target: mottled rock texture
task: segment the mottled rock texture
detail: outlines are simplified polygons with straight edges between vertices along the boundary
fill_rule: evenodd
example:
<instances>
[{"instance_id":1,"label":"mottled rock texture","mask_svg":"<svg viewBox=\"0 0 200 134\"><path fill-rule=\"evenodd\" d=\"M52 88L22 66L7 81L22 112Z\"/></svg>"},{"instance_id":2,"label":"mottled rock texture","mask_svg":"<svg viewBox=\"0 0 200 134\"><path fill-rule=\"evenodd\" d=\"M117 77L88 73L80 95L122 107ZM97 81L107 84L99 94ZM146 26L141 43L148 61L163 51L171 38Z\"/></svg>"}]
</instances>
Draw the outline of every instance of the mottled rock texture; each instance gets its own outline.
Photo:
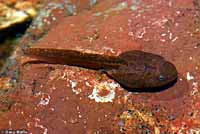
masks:
<instances>
[{"instance_id":1,"label":"mottled rock texture","mask_svg":"<svg viewBox=\"0 0 200 134\"><path fill-rule=\"evenodd\" d=\"M43 133L58 134L62 133L71 134L92 134L96 133L105 134L130 134L134 133L139 134L147 133L164 134L200 133L200 102L199 84L200 80L200 48L199 44L200 32L200 2L197 0L115 0L102 0L91 6L87 0L71 3L72 7L66 5L66 1L50 1L39 16L22 41L16 56L20 67L20 75L18 87L13 93L8 93L2 97L0 105L1 109L0 124L0 128L4 129L8 128L13 129L25 129L32 133ZM147 93L128 92L121 87L114 81L106 76L96 71L73 66L44 64L28 64L24 66L19 64L25 60L33 60L26 57L19 57L21 49L28 45L44 48L71 49L101 54L118 55L122 52L136 49L158 54L170 61L177 67L179 77L175 85L161 92ZM69 16L69 8L75 16Z\"/></svg>"}]
</instances>

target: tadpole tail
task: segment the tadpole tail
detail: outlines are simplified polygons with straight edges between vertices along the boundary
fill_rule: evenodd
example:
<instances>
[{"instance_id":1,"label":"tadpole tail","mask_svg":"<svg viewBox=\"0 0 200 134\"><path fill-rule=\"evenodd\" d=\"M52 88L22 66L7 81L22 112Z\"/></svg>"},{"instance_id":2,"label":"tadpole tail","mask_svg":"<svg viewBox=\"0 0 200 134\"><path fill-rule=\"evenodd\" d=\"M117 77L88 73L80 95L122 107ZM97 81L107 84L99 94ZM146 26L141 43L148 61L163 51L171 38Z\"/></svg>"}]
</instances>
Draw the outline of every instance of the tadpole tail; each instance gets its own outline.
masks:
<instances>
[{"instance_id":1,"label":"tadpole tail","mask_svg":"<svg viewBox=\"0 0 200 134\"><path fill-rule=\"evenodd\" d=\"M60 49L48 48L28 48L24 50L24 54L28 56L33 57L35 58L33 63L40 63L57 64L70 65L74 66L78 66L86 68L95 69L111 69L118 68L123 64L125 64L125 61L124 61L120 58L116 56L110 56L97 54L84 52L73 50Z\"/></svg>"}]
</instances>

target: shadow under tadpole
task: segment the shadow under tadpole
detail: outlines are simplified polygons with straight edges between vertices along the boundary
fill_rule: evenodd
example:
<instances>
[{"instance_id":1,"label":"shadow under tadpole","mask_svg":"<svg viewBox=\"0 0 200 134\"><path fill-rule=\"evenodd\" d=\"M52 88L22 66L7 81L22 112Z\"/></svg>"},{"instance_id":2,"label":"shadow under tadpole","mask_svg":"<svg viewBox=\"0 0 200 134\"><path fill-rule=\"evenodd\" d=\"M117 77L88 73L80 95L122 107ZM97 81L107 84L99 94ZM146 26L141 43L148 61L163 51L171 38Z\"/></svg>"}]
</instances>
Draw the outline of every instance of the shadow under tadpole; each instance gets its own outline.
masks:
<instances>
[{"instance_id":1,"label":"shadow under tadpole","mask_svg":"<svg viewBox=\"0 0 200 134\"><path fill-rule=\"evenodd\" d=\"M171 82L166 85L160 87L152 88L148 88L142 89L138 88L137 90L137 88L131 89L133 88L129 88L127 87L122 85L122 87L128 91L129 92L137 92L142 93L143 92L148 93L152 93L161 92L170 88L171 87L172 87L177 83L177 79L179 78L176 78L175 80Z\"/></svg>"},{"instance_id":2,"label":"shadow under tadpole","mask_svg":"<svg viewBox=\"0 0 200 134\"><path fill-rule=\"evenodd\" d=\"M132 89L124 88L128 91L134 93L139 93L138 96L142 96L143 98L147 98L153 101L170 101L180 99L185 97L189 95L191 90L190 89L189 82L180 74L179 73L177 79L166 85L162 87L157 88L139 89Z\"/></svg>"}]
</instances>

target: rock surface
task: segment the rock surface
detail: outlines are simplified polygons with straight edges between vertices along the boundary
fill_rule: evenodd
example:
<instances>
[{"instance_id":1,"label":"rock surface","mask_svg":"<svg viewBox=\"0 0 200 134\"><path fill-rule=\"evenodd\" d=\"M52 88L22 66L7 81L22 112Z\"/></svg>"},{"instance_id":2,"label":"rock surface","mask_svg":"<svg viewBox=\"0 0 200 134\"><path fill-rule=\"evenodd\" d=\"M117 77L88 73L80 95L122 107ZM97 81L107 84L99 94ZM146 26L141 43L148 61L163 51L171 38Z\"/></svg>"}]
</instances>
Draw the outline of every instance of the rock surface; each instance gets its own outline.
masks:
<instances>
[{"instance_id":1,"label":"rock surface","mask_svg":"<svg viewBox=\"0 0 200 134\"><path fill-rule=\"evenodd\" d=\"M66 3L51 1L47 7L58 7L51 10L51 16L40 17L30 30L21 43L22 48L28 44L35 47L46 48L53 48L72 49L102 54L117 55L123 51L139 49L161 55L171 62L176 66L179 73L179 78L176 84L168 89L161 92L151 93L139 93L126 91L110 78L95 71L72 66L62 65L40 64L28 64L25 66L20 66L20 76L18 88L13 93L6 92L1 98L0 109L1 107L0 126L1 129L23 129L33 133L68 133L73 134L82 133L118 134L122 133L127 134L138 133L136 134L151 133L160 134L164 133L169 134L175 133L179 134L184 133L200 133L200 105L199 78L200 56L199 40L200 34L199 28L200 4L198 0L189 0L185 1L179 0L156 0L152 1L144 0L135 1L129 0L126 1L116 0L109 1L103 0L98 2L90 8L84 8L89 6L89 1L82 1L75 16L70 16L66 17L65 7L59 6ZM19 48L16 58L23 61L26 57L19 57L20 53Z\"/></svg>"}]
</instances>

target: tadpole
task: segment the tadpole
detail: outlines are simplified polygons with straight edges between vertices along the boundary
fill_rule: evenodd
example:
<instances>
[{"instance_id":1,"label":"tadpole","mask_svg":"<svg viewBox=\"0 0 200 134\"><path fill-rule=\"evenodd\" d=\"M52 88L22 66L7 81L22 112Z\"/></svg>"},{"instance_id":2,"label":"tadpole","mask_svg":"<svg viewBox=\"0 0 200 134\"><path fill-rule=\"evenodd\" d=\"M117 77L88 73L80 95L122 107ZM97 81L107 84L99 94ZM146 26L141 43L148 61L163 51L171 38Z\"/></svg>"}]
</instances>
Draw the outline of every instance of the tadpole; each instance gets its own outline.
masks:
<instances>
[{"instance_id":1,"label":"tadpole","mask_svg":"<svg viewBox=\"0 0 200 134\"><path fill-rule=\"evenodd\" d=\"M39 63L58 64L62 64L82 67L90 69L103 70L109 77L113 79L117 82L123 87L129 90L129 91L149 89L156 89L160 88L165 87L176 81L178 75L176 67L170 62L161 56L155 54L142 51L136 50L127 51L122 53L118 56L109 56L78 51L74 50L57 49L51 48L36 48L32 47L27 49L23 52L28 56L34 57L38 60L30 61L30 63Z\"/></svg>"}]
</instances>

